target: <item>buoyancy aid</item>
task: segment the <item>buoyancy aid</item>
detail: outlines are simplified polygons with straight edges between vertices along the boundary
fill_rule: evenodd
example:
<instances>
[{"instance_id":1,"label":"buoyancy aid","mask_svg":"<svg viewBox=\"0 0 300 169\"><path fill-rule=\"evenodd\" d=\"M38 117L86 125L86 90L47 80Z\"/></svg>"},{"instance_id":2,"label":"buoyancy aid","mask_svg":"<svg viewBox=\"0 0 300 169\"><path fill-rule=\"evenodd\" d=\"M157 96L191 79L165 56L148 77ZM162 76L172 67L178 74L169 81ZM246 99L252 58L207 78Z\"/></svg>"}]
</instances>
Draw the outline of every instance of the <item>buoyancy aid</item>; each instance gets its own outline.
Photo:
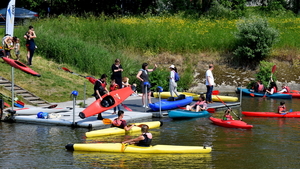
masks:
<instances>
[{"instance_id":1,"label":"buoyancy aid","mask_svg":"<svg viewBox=\"0 0 300 169\"><path fill-rule=\"evenodd\" d=\"M148 133L143 133L142 135L144 136L144 140L140 140L137 144L137 146L149 147L151 145L152 139L149 138L147 134Z\"/></svg>"},{"instance_id":2,"label":"buoyancy aid","mask_svg":"<svg viewBox=\"0 0 300 169\"><path fill-rule=\"evenodd\" d=\"M278 106L278 113L282 111L286 112L284 111L286 111L286 107L284 106Z\"/></svg>"},{"instance_id":3,"label":"buoyancy aid","mask_svg":"<svg viewBox=\"0 0 300 169\"><path fill-rule=\"evenodd\" d=\"M258 92L262 92L264 88L263 84L259 84L258 87Z\"/></svg>"},{"instance_id":4,"label":"buoyancy aid","mask_svg":"<svg viewBox=\"0 0 300 169\"><path fill-rule=\"evenodd\" d=\"M290 88L287 86L282 87L287 90L286 93L290 93Z\"/></svg>"},{"instance_id":5,"label":"buoyancy aid","mask_svg":"<svg viewBox=\"0 0 300 169\"><path fill-rule=\"evenodd\" d=\"M113 91L119 89L119 88L118 84L113 84L115 85L110 85L110 91Z\"/></svg>"},{"instance_id":6,"label":"buoyancy aid","mask_svg":"<svg viewBox=\"0 0 300 169\"><path fill-rule=\"evenodd\" d=\"M120 119L122 120L118 120L117 118L113 120L111 127L115 127L122 128L123 129L127 124L126 120Z\"/></svg>"}]
</instances>

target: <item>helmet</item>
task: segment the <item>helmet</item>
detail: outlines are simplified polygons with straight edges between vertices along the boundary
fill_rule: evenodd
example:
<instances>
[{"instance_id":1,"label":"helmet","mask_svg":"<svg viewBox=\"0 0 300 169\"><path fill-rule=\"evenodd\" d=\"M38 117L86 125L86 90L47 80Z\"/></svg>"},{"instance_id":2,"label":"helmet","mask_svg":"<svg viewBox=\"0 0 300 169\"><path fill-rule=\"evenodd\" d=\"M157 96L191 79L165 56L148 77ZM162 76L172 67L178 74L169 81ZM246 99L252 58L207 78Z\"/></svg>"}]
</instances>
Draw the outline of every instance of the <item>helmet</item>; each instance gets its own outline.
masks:
<instances>
[{"instance_id":1,"label":"helmet","mask_svg":"<svg viewBox=\"0 0 300 169\"><path fill-rule=\"evenodd\" d=\"M42 117L43 112L38 112L37 114L37 118L43 118L43 115Z\"/></svg>"},{"instance_id":2,"label":"helmet","mask_svg":"<svg viewBox=\"0 0 300 169\"><path fill-rule=\"evenodd\" d=\"M71 94L75 96L79 95L78 94L78 91L74 90L74 92L73 90Z\"/></svg>"}]
</instances>

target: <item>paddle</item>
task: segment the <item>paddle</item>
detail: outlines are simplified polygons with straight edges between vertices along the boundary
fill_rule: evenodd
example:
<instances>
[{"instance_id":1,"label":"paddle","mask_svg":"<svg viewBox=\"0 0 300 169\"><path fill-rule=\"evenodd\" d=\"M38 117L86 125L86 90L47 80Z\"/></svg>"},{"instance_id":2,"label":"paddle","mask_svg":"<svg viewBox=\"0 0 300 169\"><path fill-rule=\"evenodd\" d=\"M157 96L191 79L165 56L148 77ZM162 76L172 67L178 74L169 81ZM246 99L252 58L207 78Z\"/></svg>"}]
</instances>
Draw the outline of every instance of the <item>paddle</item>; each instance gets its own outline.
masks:
<instances>
[{"instance_id":1,"label":"paddle","mask_svg":"<svg viewBox=\"0 0 300 169\"><path fill-rule=\"evenodd\" d=\"M210 113L215 113L215 108L209 108L205 111L208 111ZM187 110L185 109L187 108L183 107L178 106L179 109Z\"/></svg>"},{"instance_id":2,"label":"paddle","mask_svg":"<svg viewBox=\"0 0 300 169\"><path fill-rule=\"evenodd\" d=\"M112 124L112 120L105 118L102 120L105 125L107 125ZM135 125L133 126L141 127L146 124L138 124L140 125Z\"/></svg>"},{"instance_id":3,"label":"paddle","mask_svg":"<svg viewBox=\"0 0 300 169\"><path fill-rule=\"evenodd\" d=\"M217 96L216 96L229 110L231 108L221 99ZM231 113L232 111L234 115L241 120L242 120L242 118L238 116L235 112L231 110Z\"/></svg>"},{"instance_id":4,"label":"paddle","mask_svg":"<svg viewBox=\"0 0 300 169\"><path fill-rule=\"evenodd\" d=\"M281 115L286 115L288 113L292 112L294 110L290 109L289 112L285 113L281 113Z\"/></svg>"},{"instance_id":5,"label":"paddle","mask_svg":"<svg viewBox=\"0 0 300 169\"><path fill-rule=\"evenodd\" d=\"M214 90L213 92L212 90L212 95L219 95L220 92L218 90ZM201 95L202 94L206 94L206 92L200 92L199 94Z\"/></svg>"},{"instance_id":6,"label":"paddle","mask_svg":"<svg viewBox=\"0 0 300 169\"><path fill-rule=\"evenodd\" d=\"M295 93L299 93L300 91L296 90L290 90Z\"/></svg>"},{"instance_id":7,"label":"paddle","mask_svg":"<svg viewBox=\"0 0 300 169\"><path fill-rule=\"evenodd\" d=\"M81 75L71 71L67 68L64 67L60 68L72 74L80 76L86 78L86 76Z\"/></svg>"},{"instance_id":8,"label":"paddle","mask_svg":"<svg viewBox=\"0 0 300 169\"><path fill-rule=\"evenodd\" d=\"M276 71L276 66L275 64L272 68L271 75L270 79L268 83L267 88L269 87L270 81L272 78L273 73ZM266 97L266 93L267 93L266 91L263 97Z\"/></svg>"},{"instance_id":9,"label":"paddle","mask_svg":"<svg viewBox=\"0 0 300 169\"><path fill-rule=\"evenodd\" d=\"M131 111L133 110L131 109L127 106L122 103L121 104L126 110Z\"/></svg>"}]
</instances>

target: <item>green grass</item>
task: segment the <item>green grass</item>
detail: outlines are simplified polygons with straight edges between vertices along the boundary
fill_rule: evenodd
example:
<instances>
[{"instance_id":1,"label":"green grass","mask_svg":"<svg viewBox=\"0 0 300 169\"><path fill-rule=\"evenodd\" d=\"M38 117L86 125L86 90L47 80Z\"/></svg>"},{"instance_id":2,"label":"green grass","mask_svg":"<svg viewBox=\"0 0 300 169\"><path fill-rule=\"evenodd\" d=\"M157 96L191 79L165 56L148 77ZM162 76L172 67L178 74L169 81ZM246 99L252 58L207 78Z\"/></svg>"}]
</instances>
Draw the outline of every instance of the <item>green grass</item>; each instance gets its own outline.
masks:
<instances>
[{"instance_id":1,"label":"green grass","mask_svg":"<svg viewBox=\"0 0 300 169\"><path fill-rule=\"evenodd\" d=\"M88 93L92 94L92 85L88 83L86 79L70 74L58 69L58 67L66 67L77 73L94 76L98 79L102 73L111 74L111 66L116 58L121 59L121 64L125 69L123 76L129 77L131 83L139 83L135 77L143 62L149 62L152 69L154 63L159 63L159 69L162 73L153 73L151 78L166 89L168 84L164 80L168 70L167 68L171 63L180 66L181 82L180 80L179 85L182 90L189 88L193 81L193 72L197 63L203 61L203 63L214 62L224 56L230 54L234 50L235 42L234 32L236 32L236 24L238 20L210 20L205 18L195 19L185 19L178 16L160 17L155 16L141 17L131 17L117 18L113 19L105 16L97 17L91 16L82 18L71 16L60 16L56 18L42 19L29 24L34 25L37 36L36 41L38 47L33 61L34 67L33 69L42 74L41 78L31 76L16 70L16 83L43 98L52 102L70 100L69 95L73 89L83 93L83 83L87 82ZM268 17L270 24L280 31L280 41L274 46L272 55L280 55L288 50L292 57L297 56L300 43L299 24L300 18L289 16L285 18ZM22 61L26 63L23 35L29 25L26 25L15 28L15 36L21 37L22 43ZM0 75L9 78L10 76L10 68L7 64L1 63ZM4 29L0 29L0 34L4 34ZM204 52L206 57L202 57Z\"/></svg>"}]
</instances>

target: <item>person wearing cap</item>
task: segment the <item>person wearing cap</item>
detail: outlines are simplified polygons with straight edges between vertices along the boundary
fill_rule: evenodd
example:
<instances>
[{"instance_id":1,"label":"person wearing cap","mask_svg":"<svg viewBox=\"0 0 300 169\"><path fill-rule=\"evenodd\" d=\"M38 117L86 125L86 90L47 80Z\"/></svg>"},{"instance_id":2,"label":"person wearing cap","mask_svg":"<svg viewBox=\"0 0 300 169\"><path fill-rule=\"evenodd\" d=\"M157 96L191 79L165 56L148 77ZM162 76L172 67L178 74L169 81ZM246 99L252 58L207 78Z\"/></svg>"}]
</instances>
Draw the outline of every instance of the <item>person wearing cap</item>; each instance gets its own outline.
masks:
<instances>
[{"instance_id":1,"label":"person wearing cap","mask_svg":"<svg viewBox=\"0 0 300 169\"><path fill-rule=\"evenodd\" d=\"M209 64L209 68L206 72L206 85L207 89L206 98L207 103L213 103L212 100L212 94L213 88L215 84L214 79L212 72L212 71L214 68L213 64Z\"/></svg>"},{"instance_id":2,"label":"person wearing cap","mask_svg":"<svg viewBox=\"0 0 300 169\"><path fill-rule=\"evenodd\" d=\"M175 80L175 75L177 72L177 68L173 65L172 65L169 67L170 71L169 84L169 88L171 96L172 97L173 97L173 93L175 93L177 96L178 98L179 94L177 92L177 82Z\"/></svg>"},{"instance_id":3,"label":"person wearing cap","mask_svg":"<svg viewBox=\"0 0 300 169\"><path fill-rule=\"evenodd\" d=\"M157 66L155 63L155 67L152 69L148 69L148 63L143 63L142 65L142 69L140 69L136 77L141 81L142 98L142 101L143 107L149 108L148 107L145 103L145 102L148 97L148 104L152 103L151 102L151 94L150 87L152 86L148 85L145 86L145 82L149 82L149 72L151 72L155 70L156 70ZM144 92L146 92L145 88L147 87L147 94Z\"/></svg>"}]
</instances>

